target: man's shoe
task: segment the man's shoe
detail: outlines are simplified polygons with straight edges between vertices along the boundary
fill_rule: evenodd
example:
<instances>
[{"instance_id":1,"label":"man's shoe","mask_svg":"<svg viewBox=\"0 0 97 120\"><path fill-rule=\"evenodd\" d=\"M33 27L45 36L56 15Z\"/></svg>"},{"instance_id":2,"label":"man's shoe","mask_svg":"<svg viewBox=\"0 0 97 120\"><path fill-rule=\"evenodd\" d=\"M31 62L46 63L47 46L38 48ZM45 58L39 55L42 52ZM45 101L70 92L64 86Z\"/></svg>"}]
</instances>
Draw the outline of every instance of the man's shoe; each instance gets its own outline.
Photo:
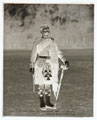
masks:
<instances>
[{"instance_id":1,"label":"man's shoe","mask_svg":"<svg viewBox=\"0 0 97 120\"><path fill-rule=\"evenodd\" d=\"M50 105L46 105L46 108L49 109L56 109L56 106L52 104Z\"/></svg>"},{"instance_id":2,"label":"man's shoe","mask_svg":"<svg viewBox=\"0 0 97 120\"><path fill-rule=\"evenodd\" d=\"M46 108L51 109L56 109L56 106L51 103L50 100L50 96L46 95Z\"/></svg>"},{"instance_id":3,"label":"man's shoe","mask_svg":"<svg viewBox=\"0 0 97 120\"><path fill-rule=\"evenodd\" d=\"M41 110L44 111L46 110L46 107L40 107Z\"/></svg>"}]
</instances>

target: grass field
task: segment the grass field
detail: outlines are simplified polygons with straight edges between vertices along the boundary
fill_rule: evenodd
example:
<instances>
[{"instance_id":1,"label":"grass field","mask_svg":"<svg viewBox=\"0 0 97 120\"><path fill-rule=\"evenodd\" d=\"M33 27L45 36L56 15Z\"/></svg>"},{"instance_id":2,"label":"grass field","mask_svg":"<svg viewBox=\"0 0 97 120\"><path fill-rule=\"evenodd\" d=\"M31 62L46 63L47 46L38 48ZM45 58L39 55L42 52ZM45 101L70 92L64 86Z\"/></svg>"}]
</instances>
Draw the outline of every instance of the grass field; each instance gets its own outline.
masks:
<instances>
[{"instance_id":1,"label":"grass field","mask_svg":"<svg viewBox=\"0 0 97 120\"><path fill-rule=\"evenodd\" d=\"M39 109L39 101L37 93L33 93L33 83L31 75L31 73L29 73L29 69L30 57L31 51L17 51L13 50L15 51L4 51L4 103L3 112L4 116L55 116L74 117L88 117L93 116L93 50L63 50L64 54L70 62L70 68L67 72L66 70L63 79L61 88L59 98L57 102L57 109L52 111L53 110L44 111L44 112ZM52 102L54 102L54 99L52 94Z\"/></svg>"}]
</instances>

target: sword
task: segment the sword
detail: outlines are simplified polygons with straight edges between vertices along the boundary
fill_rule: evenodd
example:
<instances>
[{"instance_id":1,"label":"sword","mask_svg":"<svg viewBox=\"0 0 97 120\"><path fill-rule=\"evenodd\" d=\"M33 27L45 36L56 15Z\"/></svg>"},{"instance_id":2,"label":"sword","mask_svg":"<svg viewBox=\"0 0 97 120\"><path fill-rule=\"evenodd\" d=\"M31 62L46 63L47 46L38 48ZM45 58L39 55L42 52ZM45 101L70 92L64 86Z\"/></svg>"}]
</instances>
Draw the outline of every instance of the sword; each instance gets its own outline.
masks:
<instances>
[{"instance_id":1,"label":"sword","mask_svg":"<svg viewBox=\"0 0 97 120\"><path fill-rule=\"evenodd\" d=\"M35 75L34 74L32 75L33 81L33 93L35 93Z\"/></svg>"},{"instance_id":2,"label":"sword","mask_svg":"<svg viewBox=\"0 0 97 120\"><path fill-rule=\"evenodd\" d=\"M58 100L60 90L62 81L64 74L64 70L67 70L68 68L63 66L62 64L61 66L61 74L58 87L56 95L56 100Z\"/></svg>"}]
</instances>

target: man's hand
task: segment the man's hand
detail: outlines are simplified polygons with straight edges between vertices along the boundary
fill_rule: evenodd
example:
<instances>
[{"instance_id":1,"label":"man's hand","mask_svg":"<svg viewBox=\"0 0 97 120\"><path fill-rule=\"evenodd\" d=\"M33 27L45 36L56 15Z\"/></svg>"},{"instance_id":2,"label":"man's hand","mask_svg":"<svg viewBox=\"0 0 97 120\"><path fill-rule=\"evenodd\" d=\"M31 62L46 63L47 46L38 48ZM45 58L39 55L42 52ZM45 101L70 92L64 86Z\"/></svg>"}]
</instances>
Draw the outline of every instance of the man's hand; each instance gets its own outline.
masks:
<instances>
[{"instance_id":1,"label":"man's hand","mask_svg":"<svg viewBox=\"0 0 97 120\"><path fill-rule=\"evenodd\" d=\"M61 69L68 70L69 68L69 63L70 62L66 61L65 60L64 65L61 65Z\"/></svg>"},{"instance_id":2,"label":"man's hand","mask_svg":"<svg viewBox=\"0 0 97 120\"><path fill-rule=\"evenodd\" d=\"M69 67L69 62L67 61L65 61L65 65L68 69Z\"/></svg>"},{"instance_id":3,"label":"man's hand","mask_svg":"<svg viewBox=\"0 0 97 120\"><path fill-rule=\"evenodd\" d=\"M29 68L29 73L30 71L33 75L35 70L33 69L35 68Z\"/></svg>"}]
</instances>

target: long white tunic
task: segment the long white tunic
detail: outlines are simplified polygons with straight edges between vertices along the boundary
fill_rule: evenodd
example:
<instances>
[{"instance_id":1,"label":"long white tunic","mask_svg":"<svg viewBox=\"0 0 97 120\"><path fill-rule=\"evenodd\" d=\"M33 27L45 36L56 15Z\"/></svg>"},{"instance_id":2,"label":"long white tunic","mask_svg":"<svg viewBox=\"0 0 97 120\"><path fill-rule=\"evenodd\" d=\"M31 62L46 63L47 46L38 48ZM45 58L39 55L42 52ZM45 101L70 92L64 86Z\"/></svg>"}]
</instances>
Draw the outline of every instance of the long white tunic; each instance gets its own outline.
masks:
<instances>
[{"instance_id":1,"label":"long white tunic","mask_svg":"<svg viewBox=\"0 0 97 120\"><path fill-rule=\"evenodd\" d=\"M59 63L58 58L60 58L62 62L65 62L65 58L62 53L58 48L56 43L53 41L51 37L50 37L46 39L42 38L40 38L36 39L36 40L33 45L32 53L31 58L31 64L33 68L34 66L35 70L34 78L35 80L35 85L49 84L53 85L54 83L58 83L58 79ZM47 74L46 73L48 73L44 71L47 69L47 71L50 70L50 74L49 75ZM43 57L49 57L49 59L41 58ZM48 76L50 75L51 73L51 75L49 78ZM45 73L46 75L46 76L45 78ZM42 57L39 57L40 56ZM48 79L50 80L47 80Z\"/></svg>"}]
</instances>

